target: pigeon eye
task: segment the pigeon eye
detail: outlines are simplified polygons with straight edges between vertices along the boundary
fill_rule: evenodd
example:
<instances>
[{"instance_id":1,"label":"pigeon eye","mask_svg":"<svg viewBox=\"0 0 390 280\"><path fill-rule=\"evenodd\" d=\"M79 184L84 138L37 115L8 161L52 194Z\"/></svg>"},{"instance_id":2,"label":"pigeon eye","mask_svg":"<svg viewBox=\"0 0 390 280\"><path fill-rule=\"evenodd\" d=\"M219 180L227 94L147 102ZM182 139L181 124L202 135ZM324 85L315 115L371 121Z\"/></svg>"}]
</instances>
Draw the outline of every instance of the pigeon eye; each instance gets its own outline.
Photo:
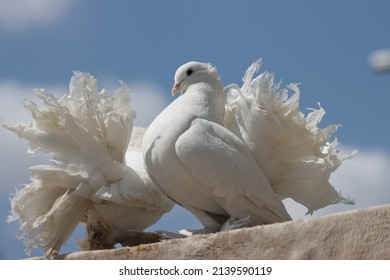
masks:
<instances>
[{"instance_id":1,"label":"pigeon eye","mask_svg":"<svg viewBox=\"0 0 390 280\"><path fill-rule=\"evenodd\" d=\"M189 76L193 73L193 70L190 68L189 68L186 73L188 77Z\"/></svg>"}]
</instances>

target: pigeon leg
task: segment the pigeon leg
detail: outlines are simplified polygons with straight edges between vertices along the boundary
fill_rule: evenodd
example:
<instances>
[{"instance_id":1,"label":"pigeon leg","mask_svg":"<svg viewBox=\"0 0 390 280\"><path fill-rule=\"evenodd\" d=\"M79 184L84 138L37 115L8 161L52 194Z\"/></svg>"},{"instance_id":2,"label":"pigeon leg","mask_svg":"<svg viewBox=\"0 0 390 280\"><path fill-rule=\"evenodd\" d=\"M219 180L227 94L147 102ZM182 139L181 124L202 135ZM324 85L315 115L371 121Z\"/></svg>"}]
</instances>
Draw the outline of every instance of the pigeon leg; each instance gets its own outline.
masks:
<instances>
[{"instance_id":1,"label":"pigeon leg","mask_svg":"<svg viewBox=\"0 0 390 280\"><path fill-rule=\"evenodd\" d=\"M129 246L127 247L135 246L143 244L146 244L159 242L163 239L161 235L157 233L147 232L128 232L125 240L123 240L119 243L123 246Z\"/></svg>"},{"instance_id":2,"label":"pigeon leg","mask_svg":"<svg viewBox=\"0 0 390 280\"><path fill-rule=\"evenodd\" d=\"M234 217L231 218L225 222L220 231L226 231L228 230L241 228L245 227L250 226L252 222L249 216L242 219L238 219Z\"/></svg>"}]
</instances>

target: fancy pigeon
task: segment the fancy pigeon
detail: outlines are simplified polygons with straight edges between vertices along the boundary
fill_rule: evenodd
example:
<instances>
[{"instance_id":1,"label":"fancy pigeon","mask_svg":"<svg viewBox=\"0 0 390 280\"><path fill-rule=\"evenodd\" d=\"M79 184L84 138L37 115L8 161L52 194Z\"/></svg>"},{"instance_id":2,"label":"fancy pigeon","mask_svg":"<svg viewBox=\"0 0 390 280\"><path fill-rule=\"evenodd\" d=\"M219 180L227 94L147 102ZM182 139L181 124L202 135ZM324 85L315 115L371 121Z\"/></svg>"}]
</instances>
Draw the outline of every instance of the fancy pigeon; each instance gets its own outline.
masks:
<instances>
[{"instance_id":1,"label":"fancy pigeon","mask_svg":"<svg viewBox=\"0 0 390 280\"><path fill-rule=\"evenodd\" d=\"M147 174L144 167L141 146L143 135L146 129L133 127L134 112L130 106L129 90L123 82L114 95L104 90L98 92L96 79L88 73L75 72L70 82L70 93L58 98L44 90L36 90L36 94L44 103L46 107L40 108L32 101L24 100L24 106L32 113L33 121L29 123L2 124L6 128L28 141L29 153L44 152L53 154L52 164L34 166L29 169L31 182L16 192L11 201L12 211L8 221L19 220L20 228L18 237L24 241L26 252L30 253L32 248L40 247L44 249L47 256L55 255L80 222L86 223L86 239L77 241L83 250L113 248L115 244L130 245L157 241L160 235L142 232L161 218L162 215L172 209L174 203L157 189Z\"/></svg>"},{"instance_id":2,"label":"fancy pigeon","mask_svg":"<svg viewBox=\"0 0 390 280\"><path fill-rule=\"evenodd\" d=\"M292 84L287 87L295 92L290 98L287 89L280 89L279 84L274 85L274 77L266 72L253 79L255 73L261 65L261 60L257 60L247 71L243 79L244 83L242 87L232 84L223 89L217 70L210 63L190 62L179 67L175 73L172 96L181 90L181 95L156 117L145 133L142 148L147 172L158 188L174 201L194 214L203 225L204 229L186 231L186 234L206 233L243 227L287 221L291 218L281 200L291 198L307 207L308 213L331 204L338 203L353 204L353 200L343 197L329 182L329 176L344 160L353 155L342 155L336 149L337 139L329 144L328 140L338 127L334 124L320 130L317 126L325 112L322 108L314 110L305 117L299 110L299 90L297 85Z\"/></svg>"}]
</instances>

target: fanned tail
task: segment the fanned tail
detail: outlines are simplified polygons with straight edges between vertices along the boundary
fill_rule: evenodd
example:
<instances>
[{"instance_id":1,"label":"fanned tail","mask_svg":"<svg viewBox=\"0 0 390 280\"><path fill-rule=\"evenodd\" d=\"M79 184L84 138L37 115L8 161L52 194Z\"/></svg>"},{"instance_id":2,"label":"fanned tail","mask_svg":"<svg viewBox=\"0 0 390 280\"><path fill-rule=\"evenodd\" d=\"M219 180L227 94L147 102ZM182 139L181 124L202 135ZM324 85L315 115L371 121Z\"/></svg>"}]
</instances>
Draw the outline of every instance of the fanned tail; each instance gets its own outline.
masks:
<instances>
[{"instance_id":1,"label":"fanned tail","mask_svg":"<svg viewBox=\"0 0 390 280\"><path fill-rule=\"evenodd\" d=\"M28 141L30 153L43 152L53 153L53 160L52 165L41 165L30 168L30 174L31 182L22 189L17 191L11 201L12 211L8 221L19 220L20 225L19 238L23 239L27 254L35 247L43 247L47 255L57 253L61 246L69 237L79 222L83 220L93 201L97 199L95 195L102 186L107 186L122 179L125 175L128 168L125 164L125 154L130 140L135 112L131 110L129 93L125 84L121 82L121 87L112 95L104 91L98 93L97 82L91 74L75 72L70 83L70 93L59 98L42 89L36 90L36 94L45 104L45 108L40 108L32 101L24 100L24 106L32 113L33 121L29 123L3 124L5 128L9 129Z\"/></svg>"},{"instance_id":2,"label":"fanned tail","mask_svg":"<svg viewBox=\"0 0 390 280\"><path fill-rule=\"evenodd\" d=\"M286 89L274 83L274 75L265 72L253 79L254 75L261 66L261 60L258 60L249 67L243 79L243 86L231 85L225 88L227 95L227 107L225 119L225 126L242 138L251 151L259 165L265 173L275 192L283 197L291 198L307 207L309 213L328 205L337 203L354 204L353 200L343 197L329 182L329 178L332 172L336 170L344 160L353 156L355 152L349 155L342 155L337 148L338 142L335 138L331 143L329 140L337 129L338 125L330 125L324 128L317 128L325 112L324 108L314 109L306 116L299 110L299 104L300 92L297 84L289 84ZM293 90L293 94L289 96L288 89Z\"/></svg>"}]
</instances>

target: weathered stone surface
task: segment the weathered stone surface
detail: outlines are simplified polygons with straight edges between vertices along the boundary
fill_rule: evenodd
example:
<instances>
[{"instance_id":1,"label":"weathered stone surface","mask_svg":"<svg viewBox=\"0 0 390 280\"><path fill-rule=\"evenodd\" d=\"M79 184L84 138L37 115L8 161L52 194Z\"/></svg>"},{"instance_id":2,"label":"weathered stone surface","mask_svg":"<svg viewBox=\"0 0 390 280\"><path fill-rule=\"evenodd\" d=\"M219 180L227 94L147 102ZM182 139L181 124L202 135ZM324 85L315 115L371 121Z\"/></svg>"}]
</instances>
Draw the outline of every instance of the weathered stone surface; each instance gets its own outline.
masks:
<instances>
[{"instance_id":1,"label":"weathered stone surface","mask_svg":"<svg viewBox=\"0 0 390 280\"><path fill-rule=\"evenodd\" d=\"M386 205L347 212L316 218L312 218L290 222L241 229L194 237L132 247L108 250L77 252L59 256L56 259L86 259L90 260L99 259L390 259L390 205Z\"/></svg>"}]
</instances>

